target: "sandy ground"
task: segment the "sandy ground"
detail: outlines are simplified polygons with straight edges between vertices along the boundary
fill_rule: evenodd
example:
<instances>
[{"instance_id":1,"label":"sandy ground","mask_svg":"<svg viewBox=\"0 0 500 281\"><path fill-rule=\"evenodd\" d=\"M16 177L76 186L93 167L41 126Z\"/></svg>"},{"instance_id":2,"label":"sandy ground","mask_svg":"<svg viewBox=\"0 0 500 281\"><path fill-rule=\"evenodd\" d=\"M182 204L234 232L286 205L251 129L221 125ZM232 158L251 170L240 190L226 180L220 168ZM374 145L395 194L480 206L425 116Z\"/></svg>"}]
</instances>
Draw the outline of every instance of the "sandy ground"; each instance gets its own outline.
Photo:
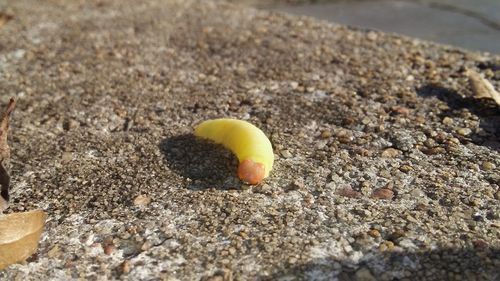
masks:
<instances>
[{"instance_id":1,"label":"sandy ground","mask_svg":"<svg viewBox=\"0 0 500 281\"><path fill-rule=\"evenodd\" d=\"M226 4L203 1L64 1L0 1L1 10L15 17L0 28L0 102L5 105L11 95L19 101L13 120L10 142L12 149L12 203L9 212L43 208L50 216L37 254L23 264L12 266L0 273L0 280L116 280L371 280L416 279L439 280L496 280L500 273L500 190L500 111L494 103L474 100L463 70L474 68L500 89L500 58L407 38ZM276 156L274 170L262 186L246 186L235 178L236 158L227 150L192 136L192 127L201 121L217 117L233 117L248 120L262 128L272 141Z\"/></svg>"}]
</instances>

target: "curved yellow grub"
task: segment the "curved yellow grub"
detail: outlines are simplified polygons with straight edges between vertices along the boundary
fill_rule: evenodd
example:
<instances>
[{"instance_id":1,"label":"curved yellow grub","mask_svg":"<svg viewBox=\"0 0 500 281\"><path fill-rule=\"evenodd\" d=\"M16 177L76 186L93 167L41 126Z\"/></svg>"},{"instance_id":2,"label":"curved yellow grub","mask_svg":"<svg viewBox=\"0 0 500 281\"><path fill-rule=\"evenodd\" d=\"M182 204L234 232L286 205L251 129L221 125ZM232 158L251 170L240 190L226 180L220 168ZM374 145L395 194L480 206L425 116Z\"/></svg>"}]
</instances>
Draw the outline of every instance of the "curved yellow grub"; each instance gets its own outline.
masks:
<instances>
[{"instance_id":1,"label":"curved yellow grub","mask_svg":"<svg viewBox=\"0 0 500 281\"><path fill-rule=\"evenodd\" d=\"M222 118L204 121L195 128L195 134L196 136L208 139L220 144L232 151L237 157L240 163L238 171L238 175L240 179L251 184L257 184L267 177L272 169L274 159L274 155L271 143L264 133L260 129L246 121Z\"/></svg>"}]
</instances>

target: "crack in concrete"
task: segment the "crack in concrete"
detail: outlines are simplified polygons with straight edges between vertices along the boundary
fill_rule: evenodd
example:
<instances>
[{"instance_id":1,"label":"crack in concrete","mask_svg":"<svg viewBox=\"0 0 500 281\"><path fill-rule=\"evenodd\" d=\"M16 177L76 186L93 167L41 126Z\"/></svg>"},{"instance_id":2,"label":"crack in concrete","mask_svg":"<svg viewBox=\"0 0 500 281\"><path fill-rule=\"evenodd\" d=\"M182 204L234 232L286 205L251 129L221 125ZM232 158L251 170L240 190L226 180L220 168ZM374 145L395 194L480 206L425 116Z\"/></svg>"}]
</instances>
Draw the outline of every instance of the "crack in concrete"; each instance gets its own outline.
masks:
<instances>
[{"instance_id":1,"label":"crack in concrete","mask_svg":"<svg viewBox=\"0 0 500 281\"><path fill-rule=\"evenodd\" d=\"M434 9L451 12L472 18L478 21L484 25L492 29L499 31L500 29L500 22L498 22L489 18L485 15L481 13L462 7L451 4L440 2L435 1L417 0L391 0L396 1L410 3L415 3L423 5ZM324 1L315 1L298 1L298 3L290 3L287 5L313 5L321 3L344 3L349 1L344 0ZM272 7L272 4L267 6L260 6L256 3L260 3L261 1L255 0L250 2L252 6L258 6L261 8L267 8ZM361 2L370 0L358 0Z\"/></svg>"},{"instance_id":2,"label":"crack in concrete","mask_svg":"<svg viewBox=\"0 0 500 281\"><path fill-rule=\"evenodd\" d=\"M474 19L479 21L484 25L495 30L500 31L500 23L494 20L488 18L488 17L481 13L461 7L450 4L440 2L428 1L423 1L421 0L417 2L431 8L460 14ZM415 1L401 0L397 0L400 1L409 2L413 2Z\"/></svg>"}]
</instances>

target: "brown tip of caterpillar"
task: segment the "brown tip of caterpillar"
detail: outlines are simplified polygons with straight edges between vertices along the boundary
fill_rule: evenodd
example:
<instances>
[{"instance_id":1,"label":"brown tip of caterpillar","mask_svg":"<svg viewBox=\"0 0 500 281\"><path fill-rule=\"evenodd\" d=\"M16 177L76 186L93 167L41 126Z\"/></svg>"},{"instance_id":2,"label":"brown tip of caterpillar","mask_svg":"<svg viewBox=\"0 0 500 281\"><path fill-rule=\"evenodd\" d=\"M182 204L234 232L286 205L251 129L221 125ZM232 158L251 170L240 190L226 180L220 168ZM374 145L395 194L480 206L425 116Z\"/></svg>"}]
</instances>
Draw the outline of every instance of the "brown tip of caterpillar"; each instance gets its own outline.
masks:
<instances>
[{"instance_id":1,"label":"brown tip of caterpillar","mask_svg":"<svg viewBox=\"0 0 500 281\"><path fill-rule=\"evenodd\" d=\"M238 177L243 181L253 185L258 184L262 181L265 175L265 168L263 164L261 163L257 163L249 159L244 159L246 160L241 161L238 168Z\"/></svg>"}]
</instances>

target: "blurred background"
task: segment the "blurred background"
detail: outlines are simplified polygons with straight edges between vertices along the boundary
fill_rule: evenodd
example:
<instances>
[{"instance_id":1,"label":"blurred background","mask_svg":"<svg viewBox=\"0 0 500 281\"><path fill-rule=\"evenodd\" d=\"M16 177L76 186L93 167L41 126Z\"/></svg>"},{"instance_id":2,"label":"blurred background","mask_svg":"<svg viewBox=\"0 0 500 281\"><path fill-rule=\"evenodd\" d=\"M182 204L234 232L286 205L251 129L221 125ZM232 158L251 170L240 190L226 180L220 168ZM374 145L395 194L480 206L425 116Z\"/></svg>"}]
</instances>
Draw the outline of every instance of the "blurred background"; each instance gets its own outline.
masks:
<instances>
[{"instance_id":1,"label":"blurred background","mask_svg":"<svg viewBox=\"0 0 500 281\"><path fill-rule=\"evenodd\" d=\"M456 46L472 50L484 51L500 55L500 0L243 0L246 4L250 4L260 8L286 12L299 15L305 15L333 22L352 26L376 29L387 32L392 32L432 41ZM229 0L233 2L242 2L237 0Z\"/></svg>"}]
</instances>

